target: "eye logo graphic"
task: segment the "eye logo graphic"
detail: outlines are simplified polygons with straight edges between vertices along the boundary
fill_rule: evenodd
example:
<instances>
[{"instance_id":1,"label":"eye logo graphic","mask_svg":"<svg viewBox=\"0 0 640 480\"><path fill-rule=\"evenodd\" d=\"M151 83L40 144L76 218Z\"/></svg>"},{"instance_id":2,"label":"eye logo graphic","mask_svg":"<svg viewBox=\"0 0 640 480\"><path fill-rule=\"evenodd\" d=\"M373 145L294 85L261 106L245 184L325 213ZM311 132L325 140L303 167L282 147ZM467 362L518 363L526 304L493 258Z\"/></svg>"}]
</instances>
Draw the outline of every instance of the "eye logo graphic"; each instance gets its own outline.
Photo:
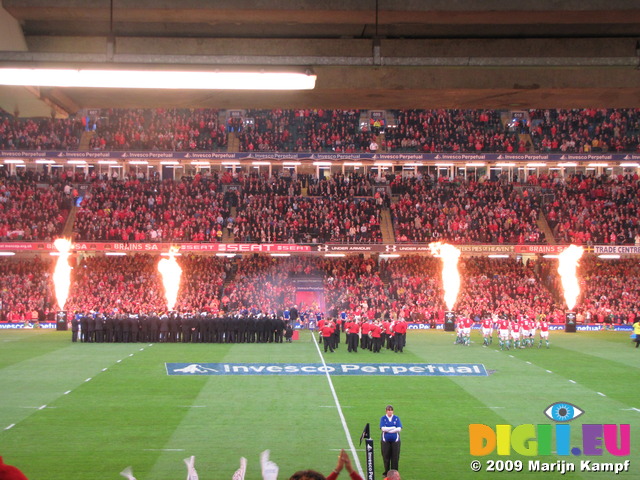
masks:
<instances>
[{"instance_id":1,"label":"eye logo graphic","mask_svg":"<svg viewBox=\"0 0 640 480\"><path fill-rule=\"evenodd\" d=\"M575 405L570 403L562 402L557 402L552 404L544 410L544 413L547 417L556 422L566 422L571 421L577 418L585 412Z\"/></svg>"}]
</instances>

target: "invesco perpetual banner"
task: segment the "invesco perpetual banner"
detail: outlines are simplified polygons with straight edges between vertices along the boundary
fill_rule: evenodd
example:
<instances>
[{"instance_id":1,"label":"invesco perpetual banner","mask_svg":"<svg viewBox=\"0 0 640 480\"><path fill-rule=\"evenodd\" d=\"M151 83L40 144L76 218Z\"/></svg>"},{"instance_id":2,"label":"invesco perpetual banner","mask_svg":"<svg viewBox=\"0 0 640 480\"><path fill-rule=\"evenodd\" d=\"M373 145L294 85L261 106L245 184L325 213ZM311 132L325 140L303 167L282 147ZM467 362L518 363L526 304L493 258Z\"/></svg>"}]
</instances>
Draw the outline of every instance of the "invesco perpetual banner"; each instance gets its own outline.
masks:
<instances>
[{"instance_id":1,"label":"invesco perpetual banner","mask_svg":"<svg viewBox=\"0 0 640 480\"><path fill-rule=\"evenodd\" d=\"M361 161L521 161L535 162L540 161L562 162L569 161L640 161L640 155L636 153L525 153L409 153L333 153L329 152L315 153L281 152L211 152L207 151L189 152L163 151L41 151L19 150L0 150L0 157L24 159L49 159L61 161L77 159L96 160L128 160L132 159L189 161L198 160L303 160L315 161L319 160L334 161L346 160Z\"/></svg>"},{"instance_id":2,"label":"invesco perpetual banner","mask_svg":"<svg viewBox=\"0 0 640 480\"><path fill-rule=\"evenodd\" d=\"M301 375L327 375L390 376L489 376L483 364L347 364L331 364L313 363L309 364L293 363L165 363L167 375L216 375L220 376L251 375L288 375L292 376Z\"/></svg>"}]
</instances>

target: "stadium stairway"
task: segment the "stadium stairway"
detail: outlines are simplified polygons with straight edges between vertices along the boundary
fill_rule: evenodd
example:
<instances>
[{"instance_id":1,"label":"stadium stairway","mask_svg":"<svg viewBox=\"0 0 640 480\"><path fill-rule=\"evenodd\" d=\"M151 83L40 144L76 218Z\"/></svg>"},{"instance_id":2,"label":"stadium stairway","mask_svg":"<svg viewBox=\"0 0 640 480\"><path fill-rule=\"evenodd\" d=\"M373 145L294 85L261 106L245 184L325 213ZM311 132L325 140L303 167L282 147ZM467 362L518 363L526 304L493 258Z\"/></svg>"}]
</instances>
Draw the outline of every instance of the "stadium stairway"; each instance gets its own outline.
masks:
<instances>
[{"instance_id":1,"label":"stadium stairway","mask_svg":"<svg viewBox=\"0 0 640 480\"><path fill-rule=\"evenodd\" d=\"M530 134L521 133L519 134L518 135L519 141L521 141L525 143L525 145L529 145L528 151L531 152L535 152L535 147L534 149L533 141L530 135Z\"/></svg>"},{"instance_id":2,"label":"stadium stairway","mask_svg":"<svg viewBox=\"0 0 640 480\"><path fill-rule=\"evenodd\" d=\"M84 131L81 136L78 148L79 151L89 151L90 149L90 144L91 140L95 137L96 132L92 130L89 131Z\"/></svg>"},{"instance_id":3,"label":"stadium stairway","mask_svg":"<svg viewBox=\"0 0 640 480\"><path fill-rule=\"evenodd\" d=\"M240 150L240 141L236 132L229 132L227 135L227 151L230 152L239 152Z\"/></svg>"},{"instance_id":4,"label":"stadium stairway","mask_svg":"<svg viewBox=\"0 0 640 480\"><path fill-rule=\"evenodd\" d=\"M227 228L224 228L223 231L222 242L225 243L233 243L234 241L234 236L231 232L230 234ZM237 212L237 208L233 205L230 209L230 217L234 219L236 218Z\"/></svg>"},{"instance_id":5,"label":"stadium stairway","mask_svg":"<svg viewBox=\"0 0 640 480\"><path fill-rule=\"evenodd\" d=\"M550 227L544 215L540 214L537 221L537 225L541 231L545 236L546 242L551 245L557 244L556 240Z\"/></svg>"},{"instance_id":6,"label":"stadium stairway","mask_svg":"<svg viewBox=\"0 0 640 480\"><path fill-rule=\"evenodd\" d=\"M384 208L381 210L380 221L380 226L382 238L382 242L385 243L391 244L395 243L395 236L393 227L393 223L391 219L390 208Z\"/></svg>"},{"instance_id":7,"label":"stadium stairway","mask_svg":"<svg viewBox=\"0 0 640 480\"><path fill-rule=\"evenodd\" d=\"M66 219L64 227L62 233L62 238L72 238L73 234L73 228L76 216L77 211L77 207L71 202L72 204L68 215Z\"/></svg>"}]
</instances>

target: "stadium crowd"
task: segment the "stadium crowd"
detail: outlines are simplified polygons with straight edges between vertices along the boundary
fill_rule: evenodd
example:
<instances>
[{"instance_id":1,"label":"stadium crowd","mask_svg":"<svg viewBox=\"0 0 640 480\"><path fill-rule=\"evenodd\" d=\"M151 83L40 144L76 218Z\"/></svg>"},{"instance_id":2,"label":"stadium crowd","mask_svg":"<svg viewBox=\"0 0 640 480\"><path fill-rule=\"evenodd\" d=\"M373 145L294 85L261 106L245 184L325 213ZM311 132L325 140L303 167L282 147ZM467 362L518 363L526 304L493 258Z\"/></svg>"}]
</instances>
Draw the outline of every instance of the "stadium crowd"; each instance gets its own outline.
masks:
<instances>
[{"instance_id":1,"label":"stadium crowd","mask_svg":"<svg viewBox=\"0 0 640 480\"><path fill-rule=\"evenodd\" d=\"M359 132L360 111L356 110L342 111L343 110L305 109L288 110L276 109L274 110L248 110L244 116L253 122L244 126L239 134L240 150L245 152L260 151L281 151L312 152L333 151L351 153L367 151L371 142L371 136L365 132Z\"/></svg>"},{"instance_id":2,"label":"stadium crowd","mask_svg":"<svg viewBox=\"0 0 640 480\"><path fill-rule=\"evenodd\" d=\"M246 242L324 243L329 242L366 243L381 242L380 223L380 207L372 198L330 199L298 196L258 195L243 195L240 200L237 215L234 222L234 239Z\"/></svg>"},{"instance_id":3,"label":"stadium crowd","mask_svg":"<svg viewBox=\"0 0 640 480\"><path fill-rule=\"evenodd\" d=\"M102 180L95 180L77 212L74 228L74 239L92 241L101 240L127 242L164 241L214 242L222 240L223 231L230 216L230 201L221 188L221 180L217 177L196 177L192 179L176 182L170 180L160 181L156 180L142 181L135 179L110 181Z\"/></svg>"},{"instance_id":4,"label":"stadium crowd","mask_svg":"<svg viewBox=\"0 0 640 480\"><path fill-rule=\"evenodd\" d=\"M280 318L295 305L300 323L309 327L326 317L341 317L365 321L402 319L419 323L443 323L445 311L439 260L429 256L410 256L386 260L356 256L345 258L328 258L309 256L278 258L265 255L253 255L234 259L186 255L178 259L184 271L175 312L192 318L201 315L208 318L235 315L239 318ZM502 315L512 318L523 315L536 319L542 313L551 321L563 322L564 306L553 261L545 260L523 262L510 259L492 259L481 257L469 257L460 260L462 284L454 310L477 322L487 315ZM157 270L157 257L142 254L121 257L85 256L73 265L72 284L65 310L82 314L159 316L168 313L162 282ZM577 307L578 321L608 324L631 324L638 315L637 303L640 279L634 260L604 260L586 256L579 271L583 292ZM20 322L50 319L57 309L51 275L54 263L36 258L32 260L0 261L2 314L3 321ZM318 277L324 290L313 303L300 302L296 292L297 279Z\"/></svg>"},{"instance_id":5,"label":"stadium crowd","mask_svg":"<svg viewBox=\"0 0 640 480\"><path fill-rule=\"evenodd\" d=\"M640 201L638 195L640 191L637 174L628 173L624 175L609 176L605 175L598 176L579 174L569 176L565 181L555 183L553 187L554 200L545 206L545 215L556 240L562 243L588 244L631 244L640 245L640 226L638 222L638 212L640 212Z\"/></svg>"},{"instance_id":6,"label":"stadium crowd","mask_svg":"<svg viewBox=\"0 0 640 480\"><path fill-rule=\"evenodd\" d=\"M118 257L100 256L88 256L79 260L73 271L72 281L69 297L66 304L66 310L74 312L88 312L143 313L160 312L166 310L166 301L164 297L164 289L157 268L157 258L150 255L137 254L139 255Z\"/></svg>"},{"instance_id":7,"label":"stadium crowd","mask_svg":"<svg viewBox=\"0 0 640 480\"><path fill-rule=\"evenodd\" d=\"M637 152L640 148L640 109L581 109L567 110L563 109L529 110L530 123L520 124L517 128L524 133L530 133L535 150L539 152L558 152L565 153L580 152L584 153L597 152Z\"/></svg>"},{"instance_id":8,"label":"stadium crowd","mask_svg":"<svg viewBox=\"0 0 640 480\"><path fill-rule=\"evenodd\" d=\"M81 134L83 130L82 121L80 117L71 117L67 119L33 119L29 118L23 119L7 114L0 111L0 150L31 150L35 151L42 150L77 150Z\"/></svg>"},{"instance_id":9,"label":"stadium crowd","mask_svg":"<svg viewBox=\"0 0 640 480\"><path fill-rule=\"evenodd\" d=\"M516 183L503 176L451 178L419 174L337 173L327 176L299 175L287 169L268 175L234 171L200 173L174 181L127 173L116 177L67 169L34 171L19 168L14 176L0 168L0 241L50 241L62 234L72 203L79 199L78 186L85 186L72 228L75 241L160 242L201 242L380 243L383 212L390 211L396 243L443 241L456 244L535 244L543 242L640 245L639 176L630 170L620 175L542 172ZM229 132L238 136L240 151L334 151L505 152L529 150L523 139L529 135L537 151L566 152L637 151L640 128L639 109L532 110L516 122L504 122L500 111L418 110L393 111L397 125L362 129L362 112L335 110L250 110L227 121L224 110L108 110L92 118L25 120L6 115L0 116L0 149L76 149L82 131L93 131L90 148L104 150L216 150L226 147ZM258 255L234 260L185 256L181 260L186 273L177 309L184 312L235 312L274 315L296 302L294 280L311 272L322 277L328 310L367 319L394 318L442 322L445 310L437 260L424 256L377 262L369 257L334 260L297 257L287 263ZM557 277L544 260L525 262L471 258L460 261L464 282L456 309L478 319L490 313L562 316ZM87 256L78 259L68 310L83 312L161 312L166 309L154 257L130 256L120 259ZM633 261L604 262L588 256L583 263L584 292L578 318L603 323L627 323L637 317L637 277ZM49 261L23 260L3 264L2 316L11 321L48 318L53 308ZM319 305L305 305L300 309L310 317L317 316ZM546 238L538 224L548 222L554 238Z\"/></svg>"},{"instance_id":10,"label":"stadium crowd","mask_svg":"<svg viewBox=\"0 0 640 480\"><path fill-rule=\"evenodd\" d=\"M165 151L192 151L196 150L217 151L227 147L227 138L225 126L219 123L219 111L215 109L111 109L101 111L89 127L95 132L90 141L90 150L142 150Z\"/></svg>"},{"instance_id":11,"label":"stadium crowd","mask_svg":"<svg viewBox=\"0 0 640 480\"><path fill-rule=\"evenodd\" d=\"M71 192L66 193L64 189L60 189L53 186L40 186L34 180L13 178L6 178L0 181L0 240L5 241L19 240L24 241L50 241L61 235L67 217L71 207L70 196Z\"/></svg>"},{"instance_id":12,"label":"stadium crowd","mask_svg":"<svg viewBox=\"0 0 640 480\"><path fill-rule=\"evenodd\" d=\"M391 206L395 229L395 237L398 242L429 242L441 240L459 244L464 243L522 244L543 243L545 239L537 224L538 215L540 210L540 202L536 195L530 195L526 189L520 191L515 189L513 184L502 185L498 182L486 181L480 183L475 181L460 181L453 184L448 181L439 181L434 183L427 175L421 179L412 177L395 180L395 188L401 187L405 192L398 201Z\"/></svg>"},{"instance_id":13,"label":"stadium crowd","mask_svg":"<svg viewBox=\"0 0 640 480\"><path fill-rule=\"evenodd\" d=\"M3 259L0 263L0 320L15 323L35 323L53 320L53 314L57 308L53 291L51 277L53 262L49 259L43 259L36 257L29 260L13 260Z\"/></svg>"},{"instance_id":14,"label":"stadium crowd","mask_svg":"<svg viewBox=\"0 0 640 480\"><path fill-rule=\"evenodd\" d=\"M460 269L463 280L462 292L456 304L456 309L466 314L476 321L488 316L499 315L515 318L519 316L525 316L531 319L537 319L541 313L549 320L560 323L564 322L564 311L562 307L562 302L558 295L561 290L554 290L555 294L545 287L542 281L535 272L536 268L536 261L529 261L525 263L512 259L495 259L484 257L471 257L462 261Z\"/></svg>"},{"instance_id":15,"label":"stadium crowd","mask_svg":"<svg viewBox=\"0 0 640 480\"><path fill-rule=\"evenodd\" d=\"M525 184L507 181L504 177L436 178L426 173L403 175L399 174L351 173L316 177L283 171L267 174L228 172L199 173L176 180L147 179L142 175L126 175L119 179L97 174L85 177L73 171L58 170L55 176L47 176L21 168L16 176L0 169L0 240L47 241L61 235L73 204L80 199L72 228L73 239L77 241L158 242L216 242L227 241L263 243L378 243L382 241L381 223L384 211L389 211L393 227L393 241L398 243L444 241L456 244L533 244L552 243L640 245L640 226L638 222L640 184L637 173L627 171L618 175L577 173L562 177L556 172L530 176ZM541 228L545 222L551 227L546 235Z\"/></svg>"},{"instance_id":16,"label":"stadium crowd","mask_svg":"<svg viewBox=\"0 0 640 480\"><path fill-rule=\"evenodd\" d=\"M373 128L360 110L288 109L260 110L251 108L236 116L219 109L105 109L91 115L82 114L64 119L21 119L5 113L0 118L0 148L4 150L74 150L79 147L82 131L93 131L89 146L91 150L217 151L227 149L229 132L238 137L240 151L275 151L318 152L327 151L354 153L383 151L396 152L555 152L562 153L583 152L637 152L640 148L640 109L624 109L526 110L515 120L505 112L494 110L433 109L429 110L390 110L388 116L394 119L393 124Z\"/></svg>"},{"instance_id":17,"label":"stadium crowd","mask_svg":"<svg viewBox=\"0 0 640 480\"><path fill-rule=\"evenodd\" d=\"M526 146L524 142L519 140L516 134L503 127L501 123L500 112L493 110L452 110L439 109L435 110L403 110L395 112L398 124L385 129L383 148L388 151L432 153L437 152L506 152L525 151Z\"/></svg>"},{"instance_id":18,"label":"stadium crowd","mask_svg":"<svg viewBox=\"0 0 640 480\"><path fill-rule=\"evenodd\" d=\"M615 260L598 258L597 256L586 256L581 259L578 274L580 280L581 292L578 302L577 314L579 322L596 323L608 325L633 324L640 316L640 311L638 307L640 280L640 270L636 259L623 259ZM543 270L542 276L547 278L547 282L552 290L559 288L560 284L556 276L550 272Z\"/></svg>"}]
</instances>

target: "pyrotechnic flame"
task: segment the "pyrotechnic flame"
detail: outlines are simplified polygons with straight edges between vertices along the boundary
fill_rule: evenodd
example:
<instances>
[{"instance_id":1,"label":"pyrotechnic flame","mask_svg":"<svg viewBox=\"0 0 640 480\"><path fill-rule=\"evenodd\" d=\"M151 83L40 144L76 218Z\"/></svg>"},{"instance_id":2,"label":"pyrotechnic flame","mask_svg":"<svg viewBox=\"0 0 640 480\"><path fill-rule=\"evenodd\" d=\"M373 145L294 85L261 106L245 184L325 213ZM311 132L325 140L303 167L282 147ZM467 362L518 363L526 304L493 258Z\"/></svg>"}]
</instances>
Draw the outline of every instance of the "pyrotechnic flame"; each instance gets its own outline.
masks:
<instances>
[{"instance_id":1,"label":"pyrotechnic flame","mask_svg":"<svg viewBox=\"0 0 640 480\"><path fill-rule=\"evenodd\" d=\"M428 244L432 255L442 259L443 266L442 273L443 286L445 291L444 300L449 311L453 310L460 288L461 281L458 269L458 261L461 253L459 249L449 244L438 242Z\"/></svg>"},{"instance_id":2,"label":"pyrotechnic flame","mask_svg":"<svg viewBox=\"0 0 640 480\"><path fill-rule=\"evenodd\" d=\"M176 303L181 279L182 271L175 258L176 255L179 249L176 247L171 247L168 254L170 258L162 258L158 264L158 270L162 276L163 283L165 290L165 298L166 296L168 310L173 310Z\"/></svg>"},{"instance_id":3,"label":"pyrotechnic flame","mask_svg":"<svg viewBox=\"0 0 640 480\"><path fill-rule=\"evenodd\" d=\"M579 265L578 261L582 256L584 252L584 248L575 245L571 245L558 255L559 262L558 267L558 272L561 278L562 285L566 304L570 312L575 306L580 293L580 289L576 273L577 268Z\"/></svg>"},{"instance_id":4,"label":"pyrotechnic flame","mask_svg":"<svg viewBox=\"0 0 640 480\"><path fill-rule=\"evenodd\" d=\"M54 247L58 250L59 254L53 274L53 279L57 303L58 303L59 310L63 310L68 297L71 281L71 267L68 261L72 244L70 240L62 238L54 240Z\"/></svg>"}]
</instances>

